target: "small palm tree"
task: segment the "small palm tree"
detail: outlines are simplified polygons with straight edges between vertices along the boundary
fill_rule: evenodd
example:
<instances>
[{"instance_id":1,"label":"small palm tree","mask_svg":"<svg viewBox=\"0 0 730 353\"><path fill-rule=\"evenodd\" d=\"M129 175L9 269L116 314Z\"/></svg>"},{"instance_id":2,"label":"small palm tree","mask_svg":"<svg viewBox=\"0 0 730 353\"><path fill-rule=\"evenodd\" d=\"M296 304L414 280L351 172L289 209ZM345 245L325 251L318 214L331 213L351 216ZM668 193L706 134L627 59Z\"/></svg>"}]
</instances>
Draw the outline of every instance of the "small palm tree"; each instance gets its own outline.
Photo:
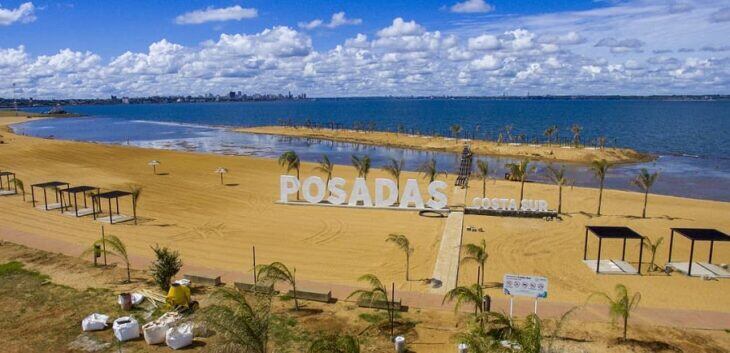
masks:
<instances>
[{"instance_id":1,"label":"small palm tree","mask_svg":"<svg viewBox=\"0 0 730 353\"><path fill-rule=\"evenodd\" d=\"M628 321L631 311L637 308L642 295L638 291L632 295L629 295L628 290L624 284L617 284L615 287L615 297L613 298L605 293L595 293L590 296L596 295L605 299L609 305L609 314L611 317L614 324L618 318L622 319L623 325L623 340L627 340L627 331Z\"/></svg>"},{"instance_id":2,"label":"small palm tree","mask_svg":"<svg viewBox=\"0 0 730 353\"><path fill-rule=\"evenodd\" d=\"M584 128L577 124L573 124L571 127L571 131L573 134L573 144L577 147L579 146L580 142L580 135L583 129Z\"/></svg>"},{"instance_id":3,"label":"small palm tree","mask_svg":"<svg viewBox=\"0 0 730 353\"><path fill-rule=\"evenodd\" d=\"M483 189L482 198L486 198L486 180L488 179L489 173L489 166L487 161L480 159L478 160L477 161L477 170L479 179L481 179L483 184Z\"/></svg>"},{"instance_id":4,"label":"small palm tree","mask_svg":"<svg viewBox=\"0 0 730 353\"><path fill-rule=\"evenodd\" d=\"M452 289L446 293L442 301L442 304L448 301L456 301L455 307L455 311L458 311L462 303L470 303L474 305L474 314L477 315L483 311L482 303L484 296L483 288L479 283L475 283L470 286L459 286Z\"/></svg>"},{"instance_id":5,"label":"small palm tree","mask_svg":"<svg viewBox=\"0 0 730 353\"><path fill-rule=\"evenodd\" d=\"M228 288L219 288L213 295L221 300L221 303L208 306L202 311L205 322L224 338L224 343L214 348L215 352L236 352L267 353L271 320L272 318L270 297L256 297L252 302L242 293L236 290Z\"/></svg>"},{"instance_id":6,"label":"small palm tree","mask_svg":"<svg viewBox=\"0 0 730 353\"><path fill-rule=\"evenodd\" d=\"M547 138L548 145L550 146L552 142L553 138L553 137L558 130L558 126L554 125L549 127L544 131L544 136L548 137Z\"/></svg>"},{"instance_id":7,"label":"small palm tree","mask_svg":"<svg viewBox=\"0 0 730 353\"><path fill-rule=\"evenodd\" d=\"M652 186L655 182L658 176L658 172L650 173L646 168L642 168L636 178L631 181L631 183L641 189L644 193L644 201L642 214L642 218L646 218L646 212L648 199L648 195Z\"/></svg>"},{"instance_id":8,"label":"small palm tree","mask_svg":"<svg viewBox=\"0 0 730 353\"><path fill-rule=\"evenodd\" d=\"M20 179L15 178L14 181L15 187L21 191L23 201L26 201L26 192L23 181Z\"/></svg>"},{"instance_id":9,"label":"small palm tree","mask_svg":"<svg viewBox=\"0 0 730 353\"><path fill-rule=\"evenodd\" d=\"M482 239L480 244L473 244L473 243L464 245L463 248L465 250L466 256L463 257L461 261L464 262L474 262L478 264L480 271L480 278L476 279L478 283L483 286L484 285L484 281L485 265L489 255L488 254L486 249L487 247L485 239Z\"/></svg>"},{"instance_id":10,"label":"small palm tree","mask_svg":"<svg viewBox=\"0 0 730 353\"><path fill-rule=\"evenodd\" d=\"M352 155L351 158L352 163L358 173L358 177L363 177L361 178L367 179L367 174L368 176L371 166L371 160L369 156L365 155L361 157L355 156L357 155Z\"/></svg>"},{"instance_id":11,"label":"small palm tree","mask_svg":"<svg viewBox=\"0 0 730 353\"><path fill-rule=\"evenodd\" d=\"M565 166L561 165L560 169L556 169L551 165L549 165L547 171L548 169L548 176L554 184L555 183L558 187L559 195L558 202L558 206L557 210L558 214L562 214L562 190L563 186L569 182L565 175Z\"/></svg>"},{"instance_id":12,"label":"small palm tree","mask_svg":"<svg viewBox=\"0 0 730 353\"><path fill-rule=\"evenodd\" d=\"M406 281L409 281L409 268L410 256L413 254L414 250L406 236L402 234L388 234L390 235L386 238L386 242L394 243L399 249L405 253L406 259Z\"/></svg>"},{"instance_id":13,"label":"small palm tree","mask_svg":"<svg viewBox=\"0 0 730 353\"><path fill-rule=\"evenodd\" d=\"M286 151L279 156L278 162L280 166L286 166L286 172L288 173L293 170L296 170L297 179L300 179L300 159L296 152L292 151ZM297 201L300 197L300 192L301 191L297 190Z\"/></svg>"},{"instance_id":14,"label":"small palm tree","mask_svg":"<svg viewBox=\"0 0 730 353\"><path fill-rule=\"evenodd\" d=\"M599 179L600 184L599 189L599 198L598 202L597 215L601 216L602 194L604 186L605 178L609 169L612 166L604 159L600 160L594 160L591 164L590 168L593 172L595 176Z\"/></svg>"},{"instance_id":15,"label":"small palm tree","mask_svg":"<svg viewBox=\"0 0 730 353\"><path fill-rule=\"evenodd\" d=\"M645 249L651 252L650 262L648 272L652 272L660 269L655 263L656 254L658 249L663 242L663 237L657 238L656 242L652 242L648 237L644 237L645 242L642 243Z\"/></svg>"},{"instance_id":16,"label":"small palm tree","mask_svg":"<svg viewBox=\"0 0 730 353\"><path fill-rule=\"evenodd\" d=\"M347 298L357 297L360 300L374 302L383 302L385 303L389 321L392 339L394 336L395 309L394 304L389 298L389 293L377 276L371 274L367 274L360 277L357 281L366 282L370 285L370 289L362 289L353 291ZM390 294L394 296L394 292Z\"/></svg>"},{"instance_id":17,"label":"small palm tree","mask_svg":"<svg viewBox=\"0 0 730 353\"><path fill-rule=\"evenodd\" d=\"M139 185L134 184L130 184L129 187L132 199L133 216L134 220L134 224L137 225L137 210L138 204L142 194L144 187Z\"/></svg>"},{"instance_id":18,"label":"small palm tree","mask_svg":"<svg viewBox=\"0 0 730 353\"><path fill-rule=\"evenodd\" d=\"M462 131L462 127L458 124L454 124L450 126L450 130L454 138L458 138L461 131Z\"/></svg>"},{"instance_id":19,"label":"small palm tree","mask_svg":"<svg viewBox=\"0 0 730 353\"><path fill-rule=\"evenodd\" d=\"M435 159L431 158L431 159L425 162L419 167L417 171L423 174L424 178L428 179L430 184L437 178L440 173L447 177L447 173L444 171L439 171L437 167L437 163Z\"/></svg>"},{"instance_id":20,"label":"small palm tree","mask_svg":"<svg viewBox=\"0 0 730 353\"><path fill-rule=\"evenodd\" d=\"M228 173L228 169L227 169L223 167L220 167L215 170L215 173L220 175L220 181L221 185L224 185L224 181L223 176Z\"/></svg>"},{"instance_id":21,"label":"small palm tree","mask_svg":"<svg viewBox=\"0 0 730 353\"><path fill-rule=\"evenodd\" d=\"M402 172L404 168L404 159L397 160L392 157L387 164L383 168L386 172L390 174L392 177L396 179L396 184L398 192L398 195L400 195L400 177Z\"/></svg>"},{"instance_id":22,"label":"small palm tree","mask_svg":"<svg viewBox=\"0 0 730 353\"><path fill-rule=\"evenodd\" d=\"M319 164L318 166L313 169L315 170L324 173L326 176L326 185L329 185L330 180L331 180L334 169L334 165L330 160L327 155L323 155L321 161L320 159Z\"/></svg>"},{"instance_id":23,"label":"small palm tree","mask_svg":"<svg viewBox=\"0 0 730 353\"><path fill-rule=\"evenodd\" d=\"M131 283L130 261L125 244L117 237L113 235L106 235L93 243L92 246L82 252L81 256L85 256L95 251L97 246L103 249L104 252L118 257L125 263L127 272L127 283Z\"/></svg>"},{"instance_id":24,"label":"small palm tree","mask_svg":"<svg viewBox=\"0 0 730 353\"><path fill-rule=\"evenodd\" d=\"M257 275L256 277L258 281L268 282L269 284L273 285L277 282L284 282L289 284L292 288L294 304L295 304L295 310L299 310L299 306L297 297L296 274L296 268L289 270L282 262L274 262L267 265L258 265L255 269Z\"/></svg>"},{"instance_id":25,"label":"small palm tree","mask_svg":"<svg viewBox=\"0 0 730 353\"><path fill-rule=\"evenodd\" d=\"M335 334L324 335L312 341L307 352L310 353L360 353L360 345L357 338L349 335L343 335L335 333Z\"/></svg>"},{"instance_id":26,"label":"small palm tree","mask_svg":"<svg viewBox=\"0 0 730 353\"><path fill-rule=\"evenodd\" d=\"M508 141L512 142L513 140L512 132L513 128L513 125L509 124L504 126L504 130L507 136Z\"/></svg>"},{"instance_id":27,"label":"small palm tree","mask_svg":"<svg viewBox=\"0 0 730 353\"><path fill-rule=\"evenodd\" d=\"M528 174L534 170L534 166L530 166L530 159L526 158L517 163L509 163L504 166L509 169L512 177L520 180L521 185L520 190L519 202L518 207L521 205L524 194L524 184L527 178Z\"/></svg>"}]
</instances>

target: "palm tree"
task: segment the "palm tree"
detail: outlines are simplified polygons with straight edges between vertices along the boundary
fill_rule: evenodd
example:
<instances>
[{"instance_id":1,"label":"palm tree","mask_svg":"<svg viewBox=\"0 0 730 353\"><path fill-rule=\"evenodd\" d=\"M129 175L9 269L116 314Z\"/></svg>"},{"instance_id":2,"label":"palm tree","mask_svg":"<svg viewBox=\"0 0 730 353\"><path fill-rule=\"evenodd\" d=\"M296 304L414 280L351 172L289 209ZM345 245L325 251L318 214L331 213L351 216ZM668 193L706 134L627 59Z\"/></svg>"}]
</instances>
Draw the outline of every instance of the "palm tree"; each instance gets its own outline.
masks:
<instances>
[{"instance_id":1,"label":"palm tree","mask_svg":"<svg viewBox=\"0 0 730 353\"><path fill-rule=\"evenodd\" d=\"M290 150L285 152L281 154L278 160L279 166L286 166L286 172L288 173L293 170L296 170L297 179L300 179L300 159L296 152ZM300 197L300 192L301 191L297 190L297 201Z\"/></svg>"},{"instance_id":2,"label":"palm tree","mask_svg":"<svg viewBox=\"0 0 730 353\"><path fill-rule=\"evenodd\" d=\"M270 325L272 317L271 312L271 302L270 297L257 297L251 303L242 292L228 288L221 288L214 292L214 296L221 299L222 303L210 305L203 310L203 318L207 324L224 338L223 343L213 349L218 352L233 352L266 353L269 337Z\"/></svg>"},{"instance_id":3,"label":"palm tree","mask_svg":"<svg viewBox=\"0 0 730 353\"><path fill-rule=\"evenodd\" d=\"M489 173L489 166L487 161L480 159L478 160L477 161L477 167L478 177L482 180L483 184L483 193L482 198L486 198L486 180L488 179Z\"/></svg>"},{"instance_id":4,"label":"palm tree","mask_svg":"<svg viewBox=\"0 0 730 353\"><path fill-rule=\"evenodd\" d=\"M391 332L391 338L394 338L394 331L395 309L393 301L394 297L394 283L392 286L393 290L391 293L391 301L388 297L389 293L377 276L369 273L358 278L358 281L366 282L370 285L370 289L362 289L353 291L347 298L357 297L360 300L374 302L384 302L388 316Z\"/></svg>"},{"instance_id":5,"label":"palm tree","mask_svg":"<svg viewBox=\"0 0 730 353\"><path fill-rule=\"evenodd\" d=\"M129 187L132 199L133 216L134 220L134 224L137 225L137 211L138 203L143 191L144 187L139 185L134 184L130 184Z\"/></svg>"},{"instance_id":6,"label":"palm tree","mask_svg":"<svg viewBox=\"0 0 730 353\"><path fill-rule=\"evenodd\" d=\"M103 249L104 252L118 257L125 263L127 272L127 283L131 282L130 262L126 247L122 241L117 237L113 235L106 235L94 242L91 247L88 248L82 252L81 256L84 256L94 252L97 246Z\"/></svg>"},{"instance_id":7,"label":"palm tree","mask_svg":"<svg viewBox=\"0 0 730 353\"><path fill-rule=\"evenodd\" d=\"M396 184L398 192L398 197L400 193L400 176L404 168L404 159L396 160L395 158L391 158L387 164L383 168L384 170L396 179Z\"/></svg>"},{"instance_id":8,"label":"palm tree","mask_svg":"<svg viewBox=\"0 0 730 353\"><path fill-rule=\"evenodd\" d=\"M406 257L406 281L409 281L409 268L410 256L413 254L414 250L406 236L402 234L388 234L390 235L386 238L386 242L394 243L399 249L405 253Z\"/></svg>"},{"instance_id":9,"label":"palm tree","mask_svg":"<svg viewBox=\"0 0 730 353\"><path fill-rule=\"evenodd\" d=\"M553 137L558 130L558 126L554 125L549 127L544 131L544 136L548 137L547 138L548 145L551 145L553 138Z\"/></svg>"},{"instance_id":10,"label":"palm tree","mask_svg":"<svg viewBox=\"0 0 730 353\"><path fill-rule=\"evenodd\" d=\"M480 244L473 244L473 243L464 245L463 247L467 255L463 257L461 261L464 262L476 262L479 267L480 278L476 279L478 283L483 286L484 282L485 264L489 256L486 249L487 248L485 239L482 239Z\"/></svg>"},{"instance_id":11,"label":"palm tree","mask_svg":"<svg viewBox=\"0 0 730 353\"><path fill-rule=\"evenodd\" d=\"M462 127L461 126L457 124L454 124L450 126L450 130L454 138L458 138L461 131L462 131Z\"/></svg>"},{"instance_id":12,"label":"palm tree","mask_svg":"<svg viewBox=\"0 0 730 353\"><path fill-rule=\"evenodd\" d=\"M590 168L593 172L595 176L599 179L600 184L599 191L599 196L597 214L599 216L601 215L602 195L604 184L605 178L609 169L611 165L604 159L599 160L594 160L591 164Z\"/></svg>"},{"instance_id":13,"label":"palm tree","mask_svg":"<svg viewBox=\"0 0 730 353\"><path fill-rule=\"evenodd\" d=\"M642 243L645 249L651 252L650 263L648 272L652 272L660 268L655 264L655 260L656 252L663 242L663 237L657 238L656 242L652 242L648 237L644 237L645 242Z\"/></svg>"},{"instance_id":14,"label":"palm tree","mask_svg":"<svg viewBox=\"0 0 730 353\"><path fill-rule=\"evenodd\" d=\"M580 142L580 135L583 129L584 128L577 124L573 124L571 127L571 131L573 134L573 142L576 148L578 146Z\"/></svg>"},{"instance_id":15,"label":"palm tree","mask_svg":"<svg viewBox=\"0 0 730 353\"><path fill-rule=\"evenodd\" d=\"M512 142L513 139L511 133L513 129L513 125L509 124L510 125L505 125L504 129L507 136L509 142Z\"/></svg>"},{"instance_id":16,"label":"palm tree","mask_svg":"<svg viewBox=\"0 0 730 353\"><path fill-rule=\"evenodd\" d=\"M509 163L504 166L510 170L511 178L516 178L520 180L521 185L520 189L520 193L518 207L522 206L521 205L524 194L524 184L528 174L534 170L534 166L531 167L529 164L531 159L526 158L517 163Z\"/></svg>"},{"instance_id":17,"label":"palm tree","mask_svg":"<svg viewBox=\"0 0 730 353\"><path fill-rule=\"evenodd\" d=\"M321 160L319 161L319 165L313 169L322 173L326 174L326 185L329 185L334 169L334 165L330 160L327 155L323 155Z\"/></svg>"},{"instance_id":18,"label":"palm tree","mask_svg":"<svg viewBox=\"0 0 730 353\"><path fill-rule=\"evenodd\" d=\"M307 352L310 353L360 353L360 345L357 338L349 335L341 335L336 333L322 336L312 341Z\"/></svg>"},{"instance_id":19,"label":"palm tree","mask_svg":"<svg viewBox=\"0 0 730 353\"><path fill-rule=\"evenodd\" d=\"M642 214L642 218L646 218L646 211L648 199L648 195L652 186L655 182L658 176L657 172L651 173L650 174L646 168L642 168L636 178L631 181L631 183L641 189L644 193L644 201Z\"/></svg>"},{"instance_id":20,"label":"palm tree","mask_svg":"<svg viewBox=\"0 0 730 353\"><path fill-rule=\"evenodd\" d=\"M223 167L220 167L216 169L215 172L216 173L220 175L220 179L221 185L224 185L223 175L228 173L228 171L227 169Z\"/></svg>"},{"instance_id":21,"label":"palm tree","mask_svg":"<svg viewBox=\"0 0 730 353\"><path fill-rule=\"evenodd\" d=\"M26 193L23 181L20 179L14 178L14 183L15 187L21 191L23 201L26 201Z\"/></svg>"},{"instance_id":22,"label":"palm tree","mask_svg":"<svg viewBox=\"0 0 730 353\"><path fill-rule=\"evenodd\" d=\"M448 174L444 171L439 171L437 167L437 163L435 159L431 157L431 159L425 162L418 168L417 172L423 173L424 177L429 180L429 183L433 183L439 174L444 174L445 177Z\"/></svg>"},{"instance_id":23,"label":"palm tree","mask_svg":"<svg viewBox=\"0 0 730 353\"><path fill-rule=\"evenodd\" d=\"M462 303L470 303L474 305L474 314L477 315L483 311L482 303L484 295L482 286L478 283L475 283L470 286L459 286L452 289L446 293L442 301L442 304L448 301L456 301L455 308L457 312Z\"/></svg>"},{"instance_id":24,"label":"palm tree","mask_svg":"<svg viewBox=\"0 0 730 353\"><path fill-rule=\"evenodd\" d=\"M616 320L620 318L623 322L623 340L627 340L627 331L628 321L630 314L638 305L641 298L641 293L637 292L630 296L625 285L621 284L617 284L615 287L615 297L611 298L607 293L595 293L590 296L597 295L605 299L609 305L609 314L611 317L613 323L615 324Z\"/></svg>"},{"instance_id":25,"label":"palm tree","mask_svg":"<svg viewBox=\"0 0 730 353\"><path fill-rule=\"evenodd\" d=\"M365 155L361 157L355 155L351 156L352 163L358 173L358 177L361 177L367 180L367 176L371 167L371 160L369 156Z\"/></svg>"},{"instance_id":26,"label":"palm tree","mask_svg":"<svg viewBox=\"0 0 730 353\"><path fill-rule=\"evenodd\" d=\"M282 262L274 262L267 265L258 265L255 269L257 276L256 275L257 280L267 282L273 285L277 282L284 282L289 284L292 288L293 298L295 306L295 310L299 310L299 306L297 297L296 274L296 268L289 270Z\"/></svg>"},{"instance_id":27,"label":"palm tree","mask_svg":"<svg viewBox=\"0 0 730 353\"><path fill-rule=\"evenodd\" d=\"M548 176L554 184L555 183L558 187L559 195L558 202L558 206L557 210L558 214L562 214L562 190L563 186L569 182L565 175L565 166L561 165L560 169L556 169L550 164L547 169L548 171Z\"/></svg>"}]
</instances>

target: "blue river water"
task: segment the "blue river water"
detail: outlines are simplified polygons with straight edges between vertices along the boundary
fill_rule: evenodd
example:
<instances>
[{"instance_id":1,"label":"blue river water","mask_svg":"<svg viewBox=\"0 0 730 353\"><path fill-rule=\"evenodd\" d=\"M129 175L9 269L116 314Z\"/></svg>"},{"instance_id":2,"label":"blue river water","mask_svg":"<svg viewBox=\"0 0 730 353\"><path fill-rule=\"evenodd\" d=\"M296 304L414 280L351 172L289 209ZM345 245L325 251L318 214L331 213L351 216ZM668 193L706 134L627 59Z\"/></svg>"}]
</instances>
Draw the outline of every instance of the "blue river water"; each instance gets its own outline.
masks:
<instances>
[{"instance_id":1,"label":"blue river water","mask_svg":"<svg viewBox=\"0 0 730 353\"><path fill-rule=\"evenodd\" d=\"M380 166L390 158L404 159L408 170L414 170L428 158L435 158L442 170L455 172L458 156L453 154L295 138L229 132L228 127L272 125L288 120L302 125L306 122L351 127L355 124L370 125L379 130L395 130L399 125L412 132L448 134L450 124L460 124L465 132L480 138L494 138L501 133L506 136L504 125L512 125L512 136L524 134L526 139L544 139L541 134L547 126L558 125L560 138L570 138L569 126L576 123L583 127L582 139L589 143L599 136L607 136L608 144L632 148L657 155L657 160L646 163L615 166L609 173L605 184L612 189L636 190L630 183L641 167L660 172L660 177L653 189L654 193L697 198L730 201L730 140L727 135L730 130L730 101L564 100L508 100L384 99L324 99L296 101L201 104L154 104L87 106L70 106L65 109L85 116L80 118L41 120L18 124L13 127L17 133L53 138L235 155L248 155L274 158L286 150L295 150L304 161L316 161L325 153L336 163L349 165L351 154L368 154L373 160L374 166ZM570 176L578 186L596 186L596 181L584 165L567 165ZM486 157L496 176L504 175L504 164L512 161L507 158ZM536 162L537 169L531 180L545 181L545 164Z\"/></svg>"}]
</instances>

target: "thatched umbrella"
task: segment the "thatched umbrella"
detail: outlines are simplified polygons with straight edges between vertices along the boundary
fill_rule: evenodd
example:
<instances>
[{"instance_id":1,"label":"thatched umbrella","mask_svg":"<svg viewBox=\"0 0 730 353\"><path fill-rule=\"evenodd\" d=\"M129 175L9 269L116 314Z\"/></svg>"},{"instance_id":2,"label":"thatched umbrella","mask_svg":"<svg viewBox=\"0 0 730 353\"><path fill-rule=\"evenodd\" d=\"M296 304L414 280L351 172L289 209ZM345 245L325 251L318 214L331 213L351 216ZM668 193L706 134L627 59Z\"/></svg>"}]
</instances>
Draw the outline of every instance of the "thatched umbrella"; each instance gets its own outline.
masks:
<instances>
[{"instance_id":1,"label":"thatched umbrella","mask_svg":"<svg viewBox=\"0 0 730 353\"><path fill-rule=\"evenodd\" d=\"M157 176L156 167L161 164L161 162L157 160L152 160L148 162L148 165L153 167L153 174Z\"/></svg>"},{"instance_id":2,"label":"thatched umbrella","mask_svg":"<svg viewBox=\"0 0 730 353\"><path fill-rule=\"evenodd\" d=\"M220 175L221 185L224 185L223 179L223 175L228 173L228 171L227 169L223 167L220 167L216 169L215 172L216 173Z\"/></svg>"}]
</instances>

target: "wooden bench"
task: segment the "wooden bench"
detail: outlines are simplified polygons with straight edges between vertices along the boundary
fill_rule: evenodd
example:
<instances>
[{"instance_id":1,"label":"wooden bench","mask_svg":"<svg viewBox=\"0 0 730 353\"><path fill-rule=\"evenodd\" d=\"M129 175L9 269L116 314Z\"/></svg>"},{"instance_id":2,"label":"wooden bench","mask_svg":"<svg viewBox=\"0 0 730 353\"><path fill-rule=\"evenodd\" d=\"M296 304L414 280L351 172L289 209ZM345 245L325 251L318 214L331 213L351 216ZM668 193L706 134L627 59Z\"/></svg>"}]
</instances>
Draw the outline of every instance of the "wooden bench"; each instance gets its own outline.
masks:
<instances>
[{"instance_id":1,"label":"wooden bench","mask_svg":"<svg viewBox=\"0 0 730 353\"><path fill-rule=\"evenodd\" d=\"M222 284L220 275L216 277L212 277L196 274L184 274L183 277L191 282L191 284L196 285L218 286Z\"/></svg>"},{"instance_id":2,"label":"wooden bench","mask_svg":"<svg viewBox=\"0 0 730 353\"><path fill-rule=\"evenodd\" d=\"M360 299L357 301L357 305L362 308L371 308L376 309L387 310L388 302L384 301L375 300L375 301L367 299ZM400 300L396 302L389 302L391 307L396 311L401 311L402 309L401 301Z\"/></svg>"},{"instance_id":3,"label":"wooden bench","mask_svg":"<svg viewBox=\"0 0 730 353\"><path fill-rule=\"evenodd\" d=\"M321 302L326 303L330 303L332 300L331 290L325 293L308 291L297 290L296 295L296 299L311 301ZM294 291L290 290L287 294L288 297L295 298Z\"/></svg>"},{"instance_id":4,"label":"wooden bench","mask_svg":"<svg viewBox=\"0 0 730 353\"><path fill-rule=\"evenodd\" d=\"M253 293L271 294L275 295L278 294L278 291L274 290L272 286L256 285L249 283L238 282L234 282L234 287L241 291Z\"/></svg>"}]
</instances>

